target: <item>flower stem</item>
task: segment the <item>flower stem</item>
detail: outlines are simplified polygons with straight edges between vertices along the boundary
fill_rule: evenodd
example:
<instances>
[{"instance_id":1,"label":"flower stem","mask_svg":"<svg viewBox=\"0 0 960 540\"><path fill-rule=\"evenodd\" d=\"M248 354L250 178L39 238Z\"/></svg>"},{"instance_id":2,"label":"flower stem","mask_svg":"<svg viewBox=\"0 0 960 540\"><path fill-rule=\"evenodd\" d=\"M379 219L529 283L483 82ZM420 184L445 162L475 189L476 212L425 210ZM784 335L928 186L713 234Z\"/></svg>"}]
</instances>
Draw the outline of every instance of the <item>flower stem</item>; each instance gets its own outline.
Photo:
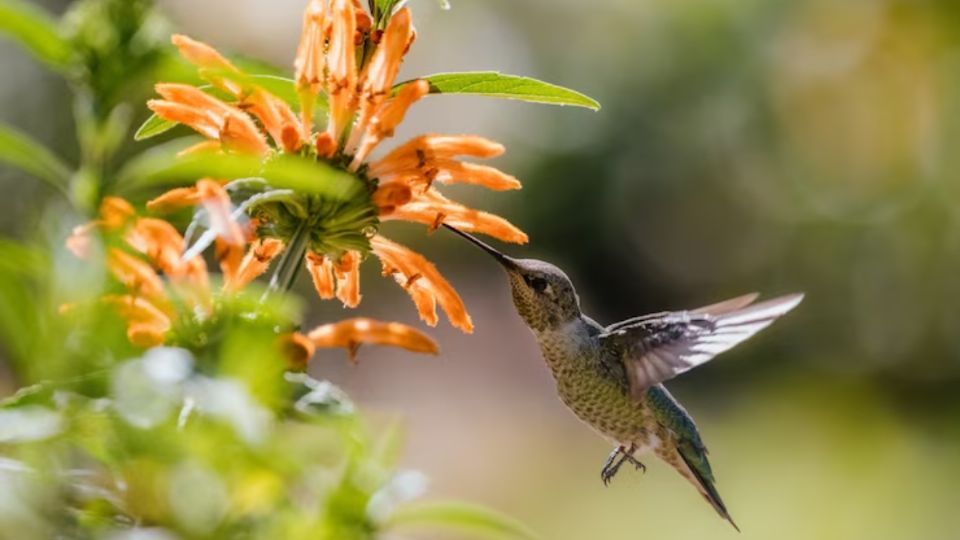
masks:
<instances>
[{"instance_id":1,"label":"flower stem","mask_svg":"<svg viewBox=\"0 0 960 540\"><path fill-rule=\"evenodd\" d=\"M277 291L287 292L292 288L301 266L309 243L308 236L307 220L303 220L295 231L270 280L268 289L264 294L263 300L270 294Z\"/></svg>"}]
</instances>

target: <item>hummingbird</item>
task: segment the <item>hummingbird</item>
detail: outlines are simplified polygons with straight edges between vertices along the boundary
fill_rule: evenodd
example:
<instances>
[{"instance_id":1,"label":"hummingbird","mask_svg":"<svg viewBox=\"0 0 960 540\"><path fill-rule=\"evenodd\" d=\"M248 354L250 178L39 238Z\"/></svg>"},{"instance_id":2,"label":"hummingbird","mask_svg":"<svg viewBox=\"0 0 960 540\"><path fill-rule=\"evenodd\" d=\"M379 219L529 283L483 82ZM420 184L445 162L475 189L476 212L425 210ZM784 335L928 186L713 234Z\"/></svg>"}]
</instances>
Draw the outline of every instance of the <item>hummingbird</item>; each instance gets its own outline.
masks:
<instances>
[{"instance_id":1,"label":"hummingbird","mask_svg":"<svg viewBox=\"0 0 960 540\"><path fill-rule=\"evenodd\" d=\"M685 477L724 519L740 532L717 490L706 447L691 416L661 383L708 361L757 333L797 306L804 294L791 294L757 303L758 294L752 293L691 310L661 312L635 317L604 327L581 312L579 298L570 279L560 268L541 260L511 258L468 233L444 225L493 257L506 270L517 312L535 336L546 363L552 373L562 402L581 420L614 445L601 470L601 479L606 486L626 461L643 472L647 468L636 456L653 453Z\"/></svg>"}]
</instances>

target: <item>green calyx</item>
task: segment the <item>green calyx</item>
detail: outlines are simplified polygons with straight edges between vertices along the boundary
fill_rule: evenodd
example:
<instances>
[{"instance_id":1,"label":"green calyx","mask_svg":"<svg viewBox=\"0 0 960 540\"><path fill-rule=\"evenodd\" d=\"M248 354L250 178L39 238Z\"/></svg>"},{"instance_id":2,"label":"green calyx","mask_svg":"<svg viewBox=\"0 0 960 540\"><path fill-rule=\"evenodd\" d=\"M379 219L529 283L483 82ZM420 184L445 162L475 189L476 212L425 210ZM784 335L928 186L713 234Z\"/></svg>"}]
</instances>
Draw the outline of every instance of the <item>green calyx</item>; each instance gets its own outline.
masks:
<instances>
[{"instance_id":1,"label":"green calyx","mask_svg":"<svg viewBox=\"0 0 960 540\"><path fill-rule=\"evenodd\" d=\"M371 196L377 184L360 171L353 176L366 188L355 191L350 197L334 199L315 193L307 193L292 189L274 189L265 181L250 179L234 182L229 188L242 199L238 206L251 218L257 221L257 237L279 239L290 245L295 238L303 238L307 250L324 254L337 259L347 250L360 251L364 256L370 249L369 239L379 228L378 210L372 201Z\"/></svg>"}]
</instances>

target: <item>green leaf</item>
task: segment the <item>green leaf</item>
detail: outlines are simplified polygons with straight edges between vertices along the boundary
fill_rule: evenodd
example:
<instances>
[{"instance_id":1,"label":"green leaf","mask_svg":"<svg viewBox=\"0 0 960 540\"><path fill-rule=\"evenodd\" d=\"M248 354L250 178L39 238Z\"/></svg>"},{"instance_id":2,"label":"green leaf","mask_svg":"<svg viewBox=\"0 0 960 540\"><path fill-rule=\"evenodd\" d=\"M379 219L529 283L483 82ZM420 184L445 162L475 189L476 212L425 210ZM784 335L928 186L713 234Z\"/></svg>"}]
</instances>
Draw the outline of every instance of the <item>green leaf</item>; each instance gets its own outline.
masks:
<instances>
[{"instance_id":1,"label":"green leaf","mask_svg":"<svg viewBox=\"0 0 960 540\"><path fill-rule=\"evenodd\" d=\"M117 184L121 190L128 191L139 188L172 183L191 183L202 177L230 179L252 177L264 177L274 188L285 188L320 195L330 201L348 201L366 191L366 186L354 176L325 164L294 156L280 155L266 161L257 156L234 154L193 154L178 158L176 153L197 141L192 136L155 147L130 160L117 176Z\"/></svg>"},{"instance_id":2,"label":"green leaf","mask_svg":"<svg viewBox=\"0 0 960 540\"><path fill-rule=\"evenodd\" d=\"M292 79L271 75L247 75L243 80L259 86L284 101L296 111L299 107L299 98L296 91L296 85ZM166 132L175 127L177 123L163 119L153 114L139 127L134 136L135 140L140 141L154 137ZM323 111L327 109L326 95L319 94L317 98L318 111ZM197 87L208 92L214 88L210 84Z\"/></svg>"},{"instance_id":3,"label":"green leaf","mask_svg":"<svg viewBox=\"0 0 960 540\"><path fill-rule=\"evenodd\" d=\"M0 162L6 163L16 167L46 182L66 195L70 176L70 172L67 166L56 156L45 147L25 134L8 126L0 125Z\"/></svg>"},{"instance_id":4,"label":"green leaf","mask_svg":"<svg viewBox=\"0 0 960 540\"><path fill-rule=\"evenodd\" d=\"M466 503L442 502L424 502L402 506L391 514L385 523L386 527L405 527L440 528L474 535L478 537L498 539L537 539L536 535L514 519L485 508Z\"/></svg>"},{"instance_id":5,"label":"green leaf","mask_svg":"<svg viewBox=\"0 0 960 540\"><path fill-rule=\"evenodd\" d=\"M69 63L71 52L70 44L59 33L56 27L56 21L47 13L33 4L19 0L0 0L0 32L5 33L25 48L38 59L58 70L64 69Z\"/></svg>"},{"instance_id":6,"label":"green leaf","mask_svg":"<svg viewBox=\"0 0 960 540\"><path fill-rule=\"evenodd\" d=\"M530 78L489 71L482 72L444 73L431 75L420 78L430 83L430 94L470 94L540 103L577 106L596 110L600 110L600 105L596 100L576 91ZM395 86L393 90L394 94L412 81L406 81Z\"/></svg>"},{"instance_id":7,"label":"green leaf","mask_svg":"<svg viewBox=\"0 0 960 540\"><path fill-rule=\"evenodd\" d=\"M134 135L134 140L139 141L146 140L162 134L177 126L178 123L166 120L154 114L151 115L137 130Z\"/></svg>"}]
</instances>

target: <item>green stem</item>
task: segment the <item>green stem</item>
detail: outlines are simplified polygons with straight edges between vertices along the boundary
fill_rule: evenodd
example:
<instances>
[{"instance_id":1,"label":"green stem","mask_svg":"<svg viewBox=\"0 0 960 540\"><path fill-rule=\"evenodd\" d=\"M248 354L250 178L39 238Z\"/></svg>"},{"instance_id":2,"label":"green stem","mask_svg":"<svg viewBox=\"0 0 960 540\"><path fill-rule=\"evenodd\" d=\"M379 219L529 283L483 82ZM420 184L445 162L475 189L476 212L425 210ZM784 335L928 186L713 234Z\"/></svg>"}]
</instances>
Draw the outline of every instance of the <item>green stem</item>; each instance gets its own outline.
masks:
<instances>
[{"instance_id":1,"label":"green stem","mask_svg":"<svg viewBox=\"0 0 960 540\"><path fill-rule=\"evenodd\" d=\"M268 289L264 294L263 300L270 294L277 291L287 292L292 288L306 253L308 246L309 233L306 220L303 220L295 231L270 280Z\"/></svg>"}]
</instances>

